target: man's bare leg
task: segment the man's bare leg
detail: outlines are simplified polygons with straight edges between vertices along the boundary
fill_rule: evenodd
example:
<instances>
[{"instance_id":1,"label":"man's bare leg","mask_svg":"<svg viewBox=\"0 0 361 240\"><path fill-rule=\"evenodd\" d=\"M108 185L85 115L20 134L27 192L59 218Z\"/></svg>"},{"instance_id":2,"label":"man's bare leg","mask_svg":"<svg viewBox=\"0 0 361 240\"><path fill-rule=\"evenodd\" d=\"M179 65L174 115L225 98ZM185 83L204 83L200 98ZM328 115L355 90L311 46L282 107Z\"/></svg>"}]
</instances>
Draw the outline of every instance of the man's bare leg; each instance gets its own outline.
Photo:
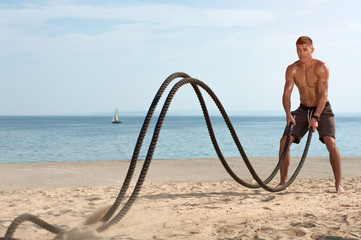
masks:
<instances>
[{"instance_id":1,"label":"man's bare leg","mask_svg":"<svg viewBox=\"0 0 361 240\"><path fill-rule=\"evenodd\" d=\"M334 138L329 136L325 136L324 139L328 152L329 150L330 162L333 170L335 181L335 185L336 191L338 194L342 194L346 193L344 189L343 189L341 177L341 164L340 155Z\"/></svg>"},{"instance_id":2,"label":"man's bare leg","mask_svg":"<svg viewBox=\"0 0 361 240\"><path fill-rule=\"evenodd\" d=\"M288 177L288 169L290 162L290 153L289 148L285 156L283 163L280 168L280 173L281 177L279 185L283 185L283 184L287 183ZM282 137L280 143L279 157L281 157L284 147L286 143L287 136L286 135ZM291 136L290 142L290 146L293 141L294 141L294 137Z\"/></svg>"}]
</instances>

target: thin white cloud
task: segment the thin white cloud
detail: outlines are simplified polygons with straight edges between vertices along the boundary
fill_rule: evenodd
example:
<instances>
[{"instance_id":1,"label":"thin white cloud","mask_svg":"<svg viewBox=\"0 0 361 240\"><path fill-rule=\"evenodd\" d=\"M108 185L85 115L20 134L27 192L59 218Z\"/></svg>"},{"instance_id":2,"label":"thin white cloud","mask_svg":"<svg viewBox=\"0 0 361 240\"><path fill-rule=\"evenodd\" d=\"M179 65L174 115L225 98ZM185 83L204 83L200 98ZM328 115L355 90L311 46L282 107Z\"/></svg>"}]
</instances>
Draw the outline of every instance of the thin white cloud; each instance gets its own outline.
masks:
<instances>
[{"instance_id":1,"label":"thin white cloud","mask_svg":"<svg viewBox=\"0 0 361 240\"><path fill-rule=\"evenodd\" d=\"M177 5L163 4L150 4L115 6L74 5L68 2L52 2L46 5L27 5L20 8L0 8L0 28L2 35L0 42L7 49L0 54L4 56L22 54L45 53L54 51L61 55L67 53L75 53L86 51L96 52L108 48L115 50L129 51L129 49L144 49L159 39L163 41L172 41L179 37L189 36L188 32L194 33L198 27L202 32L212 27L232 27L261 24L277 19L277 15L267 11L242 9L226 9L194 8ZM92 30L99 27L99 32L95 35L91 34L81 25L73 27L78 19L89 20L106 20L109 28L103 28L98 26L90 27ZM64 24L63 32L57 29L59 24ZM108 42L108 47L103 45ZM87 20L82 22L87 24Z\"/></svg>"},{"instance_id":2,"label":"thin white cloud","mask_svg":"<svg viewBox=\"0 0 361 240\"><path fill-rule=\"evenodd\" d=\"M230 26L239 26L254 25L276 20L278 16L271 12L262 10L246 9L222 9L200 8L193 8L177 5L155 4L149 4L130 6L107 7L101 6L81 5L67 4L65 5L56 5L36 6L18 9L0 9L0 14L2 17L1 24L14 24L27 22L31 24L52 19L67 19L65 18L76 19L115 20L137 22L145 22L157 24L163 24L167 26L219 26L223 27Z\"/></svg>"}]
</instances>

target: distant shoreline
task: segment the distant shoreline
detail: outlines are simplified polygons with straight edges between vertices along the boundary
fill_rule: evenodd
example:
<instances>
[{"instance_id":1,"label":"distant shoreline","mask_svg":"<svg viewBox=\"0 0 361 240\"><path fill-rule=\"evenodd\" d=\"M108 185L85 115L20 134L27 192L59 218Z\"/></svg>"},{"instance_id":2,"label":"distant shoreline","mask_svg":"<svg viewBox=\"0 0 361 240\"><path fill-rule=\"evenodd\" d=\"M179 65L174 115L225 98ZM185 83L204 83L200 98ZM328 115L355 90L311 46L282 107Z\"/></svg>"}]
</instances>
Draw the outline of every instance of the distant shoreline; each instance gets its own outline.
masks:
<instances>
[{"instance_id":1,"label":"distant shoreline","mask_svg":"<svg viewBox=\"0 0 361 240\"><path fill-rule=\"evenodd\" d=\"M115 114L112 112L108 112L104 113L62 113L56 114L58 113L50 114L0 114L0 117L111 117ZM239 111L230 111L226 113L231 117L284 117L284 113L281 111L261 111L251 112L247 111L243 112ZM199 117L203 116L201 110L187 111L172 111L170 110L167 116L178 117ZM147 111L137 111L133 112L125 111L119 111L119 116L128 117L137 117L146 116ZM361 117L361 112L334 112L335 116L340 117ZM221 116L218 110L210 110L209 114L213 117L221 117ZM154 113L154 117L159 116L159 111Z\"/></svg>"},{"instance_id":2,"label":"distant shoreline","mask_svg":"<svg viewBox=\"0 0 361 240\"><path fill-rule=\"evenodd\" d=\"M7 165L7 164L11 165L22 164L48 164L77 163L82 163L87 164L85 163L104 162L124 162L126 163L130 161L130 159L117 159L115 160L99 160L77 161L72 160L66 161L43 161L35 162L37 161L25 162L0 162L0 166ZM152 161L178 161L183 160L183 159L155 158L156 159L152 159ZM268 156L266 157L250 157L250 159L270 159L274 160L279 158L276 156ZM307 156L307 159L328 159L328 156ZM361 162L361 156L341 156L341 159L360 159ZM206 159L212 159L219 160L219 158L207 157L198 157L194 158L183 158L186 159L195 159L199 160ZM300 156L294 156L294 154L291 158L296 160L297 161L302 157ZM225 157L228 159L241 159L241 157ZM144 161L144 158L138 158L139 163L140 162Z\"/></svg>"}]
</instances>

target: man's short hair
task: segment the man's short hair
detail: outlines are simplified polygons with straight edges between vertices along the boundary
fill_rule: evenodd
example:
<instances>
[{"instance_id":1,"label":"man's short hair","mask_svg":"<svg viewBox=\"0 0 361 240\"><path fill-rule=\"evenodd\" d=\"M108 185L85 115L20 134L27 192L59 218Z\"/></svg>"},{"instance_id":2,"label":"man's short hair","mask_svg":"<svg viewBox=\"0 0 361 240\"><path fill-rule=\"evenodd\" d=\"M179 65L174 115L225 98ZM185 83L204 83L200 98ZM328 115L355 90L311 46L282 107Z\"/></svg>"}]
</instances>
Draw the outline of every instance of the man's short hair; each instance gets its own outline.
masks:
<instances>
[{"instance_id":1,"label":"man's short hair","mask_svg":"<svg viewBox=\"0 0 361 240\"><path fill-rule=\"evenodd\" d=\"M310 37L306 36L302 36L298 38L296 42L296 45L307 44L309 45L313 45L312 39Z\"/></svg>"}]
</instances>

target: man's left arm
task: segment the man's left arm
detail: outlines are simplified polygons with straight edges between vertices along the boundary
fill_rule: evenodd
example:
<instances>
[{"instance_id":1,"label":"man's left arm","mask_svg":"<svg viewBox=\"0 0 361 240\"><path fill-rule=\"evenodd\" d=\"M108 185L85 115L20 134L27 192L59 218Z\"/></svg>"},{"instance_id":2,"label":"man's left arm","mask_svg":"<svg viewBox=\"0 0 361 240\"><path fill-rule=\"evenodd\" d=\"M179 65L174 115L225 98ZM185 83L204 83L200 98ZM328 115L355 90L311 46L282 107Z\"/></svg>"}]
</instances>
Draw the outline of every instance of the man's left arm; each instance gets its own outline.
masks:
<instances>
[{"instance_id":1,"label":"man's left arm","mask_svg":"<svg viewBox=\"0 0 361 240\"><path fill-rule=\"evenodd\" d=\"M328 100L328 87L329 71L327 65L321 62L315 65L315 72L318 78L317 86L318 90L318 98L317 107L314 113L315 116L320 116L324 108L326 103ZM315 130L318 126L318 121L314 118L313 118L310 124L313 129Z\"/></svg>"}]
</instances>

